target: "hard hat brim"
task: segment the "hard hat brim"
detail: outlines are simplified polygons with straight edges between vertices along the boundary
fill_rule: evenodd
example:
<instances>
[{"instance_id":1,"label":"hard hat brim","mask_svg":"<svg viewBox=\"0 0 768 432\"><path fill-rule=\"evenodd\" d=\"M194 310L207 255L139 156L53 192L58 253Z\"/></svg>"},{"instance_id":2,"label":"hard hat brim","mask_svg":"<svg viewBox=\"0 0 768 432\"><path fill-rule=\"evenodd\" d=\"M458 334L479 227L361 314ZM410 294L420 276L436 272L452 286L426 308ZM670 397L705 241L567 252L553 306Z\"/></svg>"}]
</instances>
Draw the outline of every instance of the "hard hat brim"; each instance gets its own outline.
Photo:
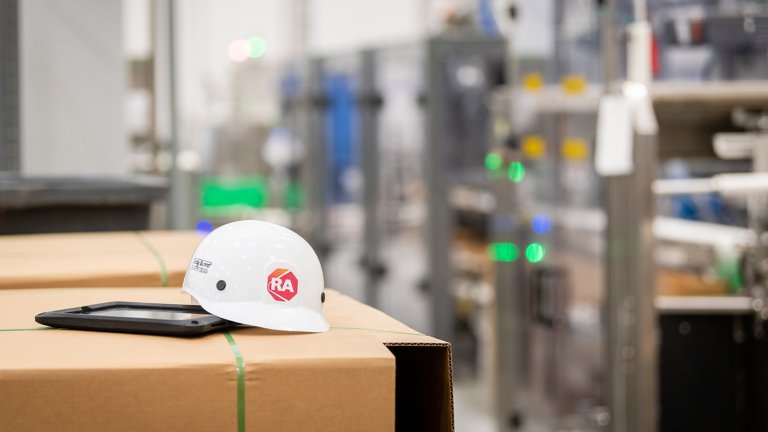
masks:
<instances>
[{"instance_id":1,"label":"hard hat brim","mask_svg":"<svg viewBox=\"0 0 768 432\"><path fill-rule=\"evenodd\" d=\"M274 330L300 332L311 332L316 333L329 331L329 325L322 313L303 307L297 307L285 304L268 305L262 302L216 303L197 296L183 288L183 291L191 295L199 302L200 306L208 312L219 317L242 324Z\"/></svg>"}]
</instances>

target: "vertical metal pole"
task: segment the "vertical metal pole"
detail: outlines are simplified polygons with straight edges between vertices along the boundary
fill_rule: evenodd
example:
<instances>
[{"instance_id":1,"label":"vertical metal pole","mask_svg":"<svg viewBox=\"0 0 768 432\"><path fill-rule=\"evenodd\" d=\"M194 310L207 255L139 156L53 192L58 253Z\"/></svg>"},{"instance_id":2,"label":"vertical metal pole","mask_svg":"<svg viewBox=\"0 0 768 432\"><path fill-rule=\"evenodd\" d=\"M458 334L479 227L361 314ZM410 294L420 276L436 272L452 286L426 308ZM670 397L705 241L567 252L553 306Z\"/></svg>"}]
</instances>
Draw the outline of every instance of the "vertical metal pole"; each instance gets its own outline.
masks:
<instances>
[{"instance_id":1,"label":"vertical metal pole","mask_svg":"<svg viewBox=\"0 0 768 432\"><path fill-rule=\"evenodd\" d=\"M293 0L291 4L292 20L291 30L289 34L293 36L291 40L292 49L294 58L304 61L307 59L307 54L308 38L311 22L309 14L309 8L306 0Z\"/></svg>"},{"instance_id":2,"label":"vertical metal pole","mask_svg":"<svg viewBox=\"0 0 768 432\"><path fill-rule=\"evenodd\" d=\"M177 28L175 16L178 5L174 0L166 0L153 3L153 20L156 25L156 37L153 42L154 78L154 96L153 100L155 120L154 124L157 149L168 152L172 158L168 175L170 190L168 199L167 224L172 229L191 228L194 209L190 201L193 196L192 180L190 175L184 175L176 165L176 158L179 150L178 127L178 105L176 83L177 79L176 68L177 57L175 34Z\"/></svg>"},{"instance_id":3,"label":"vertical metal pole","mask_svg":"<svg viewBox=\"0 0 768 432\"><path fill-rule=\"evenodd\" d=\"M19 58L19 0L0 0L0 172L18 172L20 168L20 90L19 71L20 67Z\"/></svg>"},{"instance_id":4,"label":"vertical metal pole","mask_svg":"<svg viewBox=\"0 0 768 432\"><path fill-rule=\"evenodd\" d=\"M564 50L562 46L565 42L563 26L566 2L554 2L554 45L552 55L553 61L547 73L549 81L555 83L559 82L564 73L568 73L566 66L566 62L564 58Z\"/></svg>"},{"instance_id":5,"label":"vertical metal pole","mask_svg":"<svg viewBox=\"0 0 768 432\"><path fill-rule=\"evenodd\" d=\"M160 151L160 143L158 139L158 117L157 77L158 47L159 28L158 25L158 14L157 7L149 7L149 13L147 17L149 21L150 59L150 67L149 71L150 77L148 81L147 89L150 96L148 115L148 133L151 138L151 156L155 161ZM158 174L159 169L152 163L152 170L153 174Z\"/></svg>"},{"instance_id":6,"label":"vertical metal pole","mask_svg":"<svg viewBox=\"0 0 768 432\"><path fill-rule=\"evenodd\" d=\"M746 258L746 268L753 270L746 273L745 284L749 294L755 298L755 304L762 304L762 307L755 311L753 327L753 332L757 338L764 337L765 310L768 309L768 283L760 273L763 264L768 258L768 248L758 246L751 249ZM768 197L764 194L751 194L747 199L748 227L756 233L758 240L768 229ZM768 148L762 139L754 145L752 152L752 172L768 172ZM758 241L758 245L763 243Z\"/></svg>"},{"instance_id":7,"label":"vertical metal pole","mask_svg":"<svg viewBox=\"0 0 768 432\"><path fill-rule=\"evenodd\" d=\"M600 10L601 18L601 42L600 53L602 57L602 66L603 80L605 87L603 92L607 93L614 90L618 79L620 78L620 59L619 40L617 37L615 19L614 21L616 0L603 0L603 5Z\"/></svg>"},{"instance_id":8,"label":"vertical metal pole","mask_svg":"<svg viewBox=\"0 0 768 432\"><path fill-rule=\"evenodd\" d=\"M656 177L656 169L658 157L657 135L646 135L638 134L636 138L635 151L635 158L637 177L633 193L638 207L638 224L635 228L640 240L637 250L639 254L636 260L638 273L636 290L637 318L633 336L637 361L634 378L635 390L634 411L629 420L635 427L635 431L653 432L658 429L659 421L658 393L659 389L659 325L658 314L655 306L656 286L655 241L652 226L656 214L655 197L652 191L652 184Z\"/></svg>"},{"instance_id":9,"label":"vertical metal pole","mask_svg":"<svg viewBox=\"0 0 768 432\"><path fill-rule=\"evenodd\" d=\"M175 36L176 28L175 21L176 7L175 0L168 0L168 15L167 19L168 31L167 36L168 74L169 144L172 159L170 175L171 182L170 195L170 205L171 229L192 228L191 216L188 211L189 206L188 199L193 194L189 177L184 175L177 166L177 158L180 148L178 128L178 104L176 82L176 40Z\"/></svg>"},{"instance_id":10,"label":"vertical metal pole","mask_svg":"<svg viewBox=\"0 0 768 432\"><path fill-rule=\"evenodd\" d=\"M452 240L452 214L448 204L449 180L447 173L447 150L444 142L446 100L444 68L445 64L444 51L448 48L440 40L430 39L427 43L426 69L427 85L427 139L425 163L427 194L427 217L428 285L432 300L432 332L438 338L453 342L454 334L454 301L450 283L451 281L450 248Z\"/></svg>"},{"instance_id":11,"label":"vertical metal pole","mask_svg":"<svg viewBox=\"0 0 768 432\"><path fill-rule=\"evenodd\" d=\"M495 327L494 342L494 409L497 431L502 432L518 429L522 421L523 401L518 396L522 390L523 382L521 378L525 375L525 337L524 322L526 315L522 260L519 259L511 262L494 261L495 308L494 312ZM491 241L495 243L514 242L521 237L516 226L516 211L519 205L516 188L503 177L492 180L492 189L497 205L490 223ZM507 37L506 64L506 88L500 89L492 95L492 112L498 117L510 122L514 114L514 101L513 92L519 72L519 60L514 51L514 39L516 35L517 21L516 16L511 23L511 28ZM510 8L517 8L519 1L513 0L508 3Z\"/></svg>"},{"instance_id":12,"label":"vertical metal pole","mask_svg":"<svg viewBox=\"0 0 768 432\"><path fill-rule=\"evenodd\" d=\"M523 425L525 409L525 400L520 396L524 391L526 371L525 355L529 348L526 341L525 328L527 296L524 275L523 260L519 258L509 262L495 261L495 310L496 332L495 337L496 363L495 392L497 429L501 432L519 430ZM497 198L497 207L492 220L492 241L498 244L511 242L520 245L523 234L517 222L520 205L515 188L504 178L494 180L494 194Z\"/></svg>"},{"instance_id":13,"label":"vertical metal pole","mask_svg":"<svg viewBox=\"0 0 768 432\"><path fill-rule=\"evenodd\" d=\"M606 250L607 285L607 304L608 402L611 419L611 430L615 432L641 432L657 430L657 343L656 338L657 318L654 305L655 289L655 266L653 258L654 244L652 225L655 209L651 186L655 176L656 145L654 136L636 134L634 148L635 171L629 175L606 178L606 207L608 218Z\"/></svg>"},{"instance_id":14,"label":"vertical metal pole","mask_svg":"<svg viewBox=\"0 0 768 432\"><path fill-rule=\"evenodd\" d=\"M608 406L610 415L610 430L614 432L654 432L658 427L657 389L658 371L657 315L654 304L655 288L654 238L652 231L652 224L655 213L654 197L651 186L654 179L657 156L656 133L643 130L635 123L633 152L634 170L628 175L605 177L607 223L606 234L606 313ZM615 34L614 11L615 0L605 0L603 12L602 47L605 93L616 92L620 77L619 41ZM633 75L630 79L640 78Z\"/></svg>"},{"instance_id":15,"label":"vertical metal pole","mask_svg":"<svg viewBox=\"0 0 768 432\"><path fill-rule=\"evenodd\" d=\"M324 125L324 118L327 102L323 87L323 77L324 61L320 59L312 59L309 63L308 90L307 106L308 110L306 143L307 141L308 174L310 179L307 191L307 205L310 242L322 262L326 257L328 250L326 202L326 194L328 182L328 160L326 138L326 131Z\"/></svg>"},{"instance_id":16,"label":"vertical metal pole","mask_svg":"<svg viewBox=\"0 0 768 432\"><path fill-rule=\"evenodd\" d=\"M365 300L367 304L375 306L378 298L377 284L380 274L378 270L381 265L379 253L379 229L378 206L379 199L378 138L377 115L381 100L376 84L376 72L375 51L367 50L361 53L361 98L360 102L362 167L364 178L363 202L364 216L364 229L363 238L364 254L363 259L366 270Z\"/></svg>"}]
</instances>

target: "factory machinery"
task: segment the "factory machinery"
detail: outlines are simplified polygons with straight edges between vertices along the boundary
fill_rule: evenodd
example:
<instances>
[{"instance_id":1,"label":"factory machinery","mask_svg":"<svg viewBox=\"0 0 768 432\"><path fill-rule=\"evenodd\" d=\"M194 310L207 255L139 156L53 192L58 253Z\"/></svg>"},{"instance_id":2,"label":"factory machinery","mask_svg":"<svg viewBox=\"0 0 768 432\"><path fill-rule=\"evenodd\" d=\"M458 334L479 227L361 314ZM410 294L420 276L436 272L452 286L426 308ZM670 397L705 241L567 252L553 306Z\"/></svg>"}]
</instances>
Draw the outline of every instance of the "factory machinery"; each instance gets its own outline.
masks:
<instances>
[{"instance_id":1,"label":"factory machinery","mask_svg":"<svg viewBox=\"0 0 768 432\"><path fill-rule=\"evenodd\" d=\"M464 278L476 279L476 265L467 273L453 264L474 251L463 240L466 226L487 233L484 214L478 220L476 210L455 205L456 190L467 184L488 183L483 166L491 131L488 101L492 90L505 80L505 42L501 39L463 32L442 35L421 42L311 60L287 73L284 95L284 119L306 147L306 162L296 175L303 178L307 193L305 210L297 228L303 229L322 255L329 285L362 298L418 329L455 342L460 362L471 373L476 369L480 339L473 325L474 307L460 287L469 287ZM482 247L480 264L490 270L491 263Z\"/></svg>"},{"instance_id":2,"label":"factory machinery","mask_svg":"<svg viewBox=\"0 0 768 432\"><path fill-rule=\"evenodd\" d=\"M329 285L357 295L412 326L454 342L454 360L459 378L467 372L494 384L498 430L610 430L614 431L765 430L768 420L760 408L766 399L765 276L766 176L768 85L755 79L767 76L765 14L761 8L725 7L717 2L662 2L646 5L607 1L584 8L584 2L565 2L555 8L555 51L548 60L514 55L509 64L503 40L469 35L444 35L421 43L311 60L288 73L283 98L286 126L304 146L302 167L290 171L305 185L305 205L296 222L323 257ZM580 13L593 14L599 25L576 33L568 23ZM627 40L628 66L621 60Z\"/></svg>"},{"instance_id":3,"label":"factory machinery","mask_svg":"<svg viewBox=\"0 0 768 432\"><path fill-rule=\"evenodd\" d=\"M638 66L638 58L652 58L648 31L666 27L665 21L648 23L641 7L625 31L617 22L616 5L607 1L600 10L603 45L594 61L603 63L602 82L586 75L580 83L566 76L560 85L543 85L538 77L523 74L518 85L497 91L493 105L495 142L486 162L490 177L495 178L490 250L495 262L496 393L499 430L549 431L554 430L668 431L689 430L765 430L766 367L765 310L765 226L766 194L764 168L768 87L765 81L743 80L764 73L765 41L751 23L763 23L760 13L715 9L697 22L708 30L705 41L715 54L713 62L702 62L701 83L651 82L652 65ZM613 40L620 27L628 42L626 70ZM736 74L734 64L749 65Z\"/></svg>"}]
</instances>

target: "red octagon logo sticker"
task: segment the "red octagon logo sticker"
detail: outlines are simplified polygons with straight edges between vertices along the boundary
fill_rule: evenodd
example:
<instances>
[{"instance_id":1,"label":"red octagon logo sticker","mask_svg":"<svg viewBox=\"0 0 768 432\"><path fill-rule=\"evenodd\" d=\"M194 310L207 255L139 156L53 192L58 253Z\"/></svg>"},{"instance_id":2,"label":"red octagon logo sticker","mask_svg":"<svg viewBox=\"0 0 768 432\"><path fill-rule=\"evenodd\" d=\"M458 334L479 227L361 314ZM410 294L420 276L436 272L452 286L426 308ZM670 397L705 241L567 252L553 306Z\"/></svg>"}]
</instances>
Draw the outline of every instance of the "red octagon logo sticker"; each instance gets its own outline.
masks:
<instances>
[{"instance_id":1,"label":"red octagon logo sticker","mask_svg":"<svg viewBox=\"0 0 768 432\"><path fill-rule=\"evenodd\" d=\"M285 302L289 301L298 293L299 285L297 278L292 271L282 268L277 268L268 275L267 282L267 290L274 300L280 302Z\"/></svg>"}]
</instances>

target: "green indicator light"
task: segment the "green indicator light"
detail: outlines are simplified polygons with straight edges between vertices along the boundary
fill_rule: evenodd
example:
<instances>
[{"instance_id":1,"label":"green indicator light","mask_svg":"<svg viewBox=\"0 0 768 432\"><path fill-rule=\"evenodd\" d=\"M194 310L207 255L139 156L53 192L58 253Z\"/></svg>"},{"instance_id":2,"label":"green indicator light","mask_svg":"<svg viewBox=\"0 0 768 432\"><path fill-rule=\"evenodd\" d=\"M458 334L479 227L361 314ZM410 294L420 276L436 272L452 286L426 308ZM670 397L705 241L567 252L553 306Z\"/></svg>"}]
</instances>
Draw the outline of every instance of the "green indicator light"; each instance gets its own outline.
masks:
<instances>
[{"instance_id":1,"label":"green indicator light","mask_svg":"<svg viewBox=\"0 0 768 432\"><path fill-rule=\"evenodd\" d=\"M538 243L532 243L527 246L525 251L525 255L527 260L532 263L537 263L543 260L546 254L546 250L545 247Z\"/></svg>"},{"instance_id":2,"label":"green indicator light","mask_svg":"<svg viewBox=\"0 0 768 432\"><path fill-rule=\"evenodd\" d=\"M714 267L715 274L722 280L726 282L731 292L738 292L743 286L743 282L741 276L740 265L740 261L738 257L732 254L719 253L716 259Z\"/></svg>"},{"instance_id":3,"label":"green indicator light","mask_svg":"<svg viewBox=\"0 0 768 432\"><path fill-rule=\"evenodd\" d=\"M261 58L266 52L267 48L267 44L266 40L262 37L258 36L254 36L247 39L250 46L250 57L256 59Z\"/></svg>"},{"instance_id":4,"label":"green indicator light","mask_svg":"<svg viewBox=\"0 0 768 432\"><path fill-rule=\"evenodd\" d=\"M231 178L215 177L210 177L203 179L200 189L200 194L203 208L207 210L215 207L238 206L248 206L254 208L262 208L269 202L269 187L266 179L259 176L244 176Z\"/></svg>"},{"instance_id":5,"label":"green indicator light","mask_svg":"<svg viewBox=\"0 0 768 432\"><path fill-rule=\"evenodd\" d=\"M508 168L508 176L509 180L513 182L518 183L522 181L525 175L525 168L521 162L511 162Z\"/></svg>"},{"instance_id":6,"label":"green indicator light","mask_svg":"<svg viewBox=\"0 0 768 432\"><path fill-rule=\"evenodd\" d=\"M489 254L492 260L496 261L505 262L511 262L515 261L519 257L519 252L517 246L513 243L493 243L488 247Z\"/></svg>"},{"instance_id":7,"label":"green indicator light","mask_svg":"<svg viewBox=\"0 0 768 432\"><path fill-rule=\"evenodd\" d=\"M491 171L498 171L502 166L503 162L502 158L500 154L493 152L491 152L486 155L485 162L486 168Z\"/></svg>"}]
</instances>

